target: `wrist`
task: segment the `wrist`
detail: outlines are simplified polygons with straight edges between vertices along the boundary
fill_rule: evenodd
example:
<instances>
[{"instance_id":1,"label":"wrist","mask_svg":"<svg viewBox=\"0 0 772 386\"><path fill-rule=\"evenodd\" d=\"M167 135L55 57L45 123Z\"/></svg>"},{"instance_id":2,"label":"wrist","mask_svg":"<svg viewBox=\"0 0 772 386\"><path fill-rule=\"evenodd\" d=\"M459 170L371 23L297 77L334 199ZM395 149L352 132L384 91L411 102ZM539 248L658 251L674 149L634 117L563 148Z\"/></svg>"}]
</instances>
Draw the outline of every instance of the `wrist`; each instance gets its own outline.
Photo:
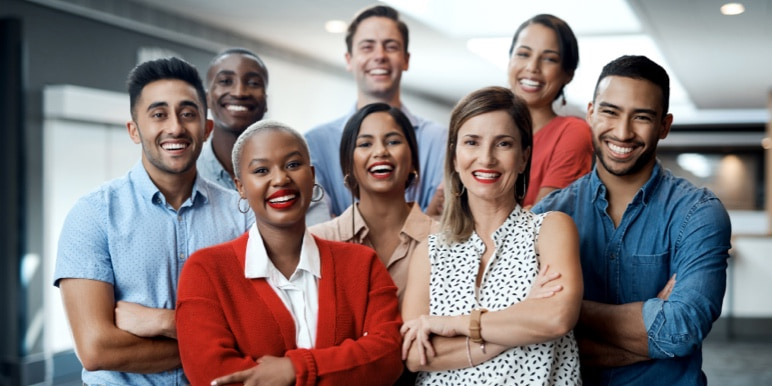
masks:
<instances>
[{"instance_id":1,"label":"wrist","mask_svg":"<svg viewBox=\"0 0 772 386\"><path fill-rule=\"evenodd\" d=\"M482 331L482 324L481 326L482 315L488 311L487 309L483 308L475 308L471 313L469 317L468 331L468 335L472 342L479 344L484 343L481 335Z\"/></svg>"}]
</instances>

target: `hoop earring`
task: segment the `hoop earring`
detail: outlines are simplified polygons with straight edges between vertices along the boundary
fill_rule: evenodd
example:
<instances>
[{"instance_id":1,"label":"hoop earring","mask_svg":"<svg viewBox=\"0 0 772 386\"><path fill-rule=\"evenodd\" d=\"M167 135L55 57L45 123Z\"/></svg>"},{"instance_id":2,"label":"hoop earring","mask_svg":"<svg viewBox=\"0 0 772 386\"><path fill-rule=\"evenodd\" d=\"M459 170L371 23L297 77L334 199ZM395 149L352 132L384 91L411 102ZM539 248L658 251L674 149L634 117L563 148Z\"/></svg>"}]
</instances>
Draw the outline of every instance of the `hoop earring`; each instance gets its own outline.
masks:
<instances>
[{"instance_id":1,"label":"hoop earring","mask_svg":"<svg viewBox=\"0 0 772 386\"><path fill-rule=\"evenodd\" d=\"M523 181L518 185L522 185L522 191L521 191L516 187L516 198L521 201L524 199L527 193L527 186L524 175L521 173L519 174L518 175L518 181Z\"/></svg>"},{"instance_id":2,"label":"hoop earring","mask_svg":"<svg viewBox=\"0 0 772 386\"><path fill-rule=\"evenodd\" d=\"M412 185L416 185L419 179L419 173L415 170L413 170L413 171L409 173L408 182L406 187L408 187Z\"/></svg>"},{"instance_id":3,"label":"hoop earring","mask_svg":"<svg viewBox=\"0 0 772 386\"><path fill-rule=\"evenodd\" d=\"M320 184L316 183L315 183L313 187L313 192L311 200L313 202L318 202L322 200L324 198L325 192L323 188Z\"/></svg>"},{"instance_id":4,"label":"hoop earring","mask_svg":"<svg viewBox=\"0 0 772 386\"><path fill-rule=\"evenodd\" d=\"M240 197L237 206L240 213L245 214L250 210L249 203L247 199L243 197ZM241 204L243 200L245 202L247 203L247 207L244 209L243 210Z\"/></svg>"},{"instance_id":5,"label":"hoop earring","mask_svg":"<svg viewBox=\"0 0 772 386\"><path fill-rule=\"evenodd\" d=\"M462 188L460 192L454 194L458 197L462 197L466 191L466 189L465 185L462 185Z\"/></svg>"}]
</instances>

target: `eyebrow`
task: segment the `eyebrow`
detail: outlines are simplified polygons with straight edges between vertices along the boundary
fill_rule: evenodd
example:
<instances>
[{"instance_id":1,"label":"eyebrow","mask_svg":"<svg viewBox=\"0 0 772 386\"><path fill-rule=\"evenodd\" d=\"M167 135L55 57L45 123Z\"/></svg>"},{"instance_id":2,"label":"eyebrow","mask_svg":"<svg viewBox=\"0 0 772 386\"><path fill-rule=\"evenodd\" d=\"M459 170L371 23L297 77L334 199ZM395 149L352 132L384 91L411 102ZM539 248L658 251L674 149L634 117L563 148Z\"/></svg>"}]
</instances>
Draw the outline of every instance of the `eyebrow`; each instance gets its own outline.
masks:
<instances>
[{"instance_id":1,"label":"eyebrow","mask_svg":"<svg viewBox=\"0 0 772 386\"><path fill-rule=\"evenodd\" d=\"M393 136L397 136L404 137L404 134L397 131L390 131L383 136L387 138ZM374 138L374 135L370 134L359 134L356 139L363 138Z\"/></svg>"},{"instance_id":2,"label":"eyebrow","mask_svg":"<svg viewBox=\"0 0 772 386\"><path fill-rule=\"evenodd\" d=\"M232 76L236 76L236 72L231 70L220 70L215 74L214 78L216 78L222 75ZM264 75L259 72L251 71L244 74L247 76L257 76L264 79Z\"/></svg>"},{"instance_id":3,"label":"eyebrow","mask_svg":"<svg viewBox=\"0 0 772 386\"><path fill-rule=\"evenodd\" d=\"M199 105L193 101L189 100L184 100L179 103L180 108L181 107L192 107L196 109L197 110L199 110ZM169 106L167 102L163 101L158 101L160 102L155 102L150 104L147 109L146 111L150 111L156 108L163 107L167 107Z\"/></svg>"},{"instance_id":4,"label":"eyebrow","mask_svg":"<svg viewBox=\"0 0 772 386\"><path fill-rule=\"evenodd\" d=\"M633 109L633 113L639 113L648 114L653 116L657 116L657 111L652 109L640 108L636 108L638 109ZM611 108L617 110L622 110L622 108L618 106L611 103L601 101L598 106L602 107Z\"/></svg>"},{"instance_id":5,"label":"eyebrow","mask_svg":"<svg viewBox=\"0 0 772 386\"><path fill-rule=\"evenodd\" d=\"M552 50L545 50L542 52L547 53L552 53L556 55L560 56L560 54L558 51ZM521 46L517 46L516 49L519 48L523 48L533 51L533 50L530 46L524 45L519 45Z\"/></svg>"},{"instance_id":6,"label":"eyebrow","mask_svg":"<svg viewBox=\"0 0 772 386\"><path fill-rule=\"evenodd\" d=\"M294 151L289 153L284 156L284 160L289 159L298 156L302 157L303 155L301 151L297 150ZM250 161L249 164L251 166L256 163L267 162L269 162L269 159L265 158L255 158Z\"/></svg>"}]
</instances>

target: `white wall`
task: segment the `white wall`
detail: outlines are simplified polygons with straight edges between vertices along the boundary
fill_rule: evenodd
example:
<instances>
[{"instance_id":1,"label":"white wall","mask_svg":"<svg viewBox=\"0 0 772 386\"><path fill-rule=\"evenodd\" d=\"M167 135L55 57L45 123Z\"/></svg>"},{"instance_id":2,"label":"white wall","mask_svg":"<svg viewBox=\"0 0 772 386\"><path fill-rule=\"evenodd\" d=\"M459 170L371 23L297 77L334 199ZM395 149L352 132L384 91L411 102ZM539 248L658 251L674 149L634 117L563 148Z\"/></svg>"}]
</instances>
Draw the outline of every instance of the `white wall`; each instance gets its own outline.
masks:
<instances>
[{"instance_id":1,"label":"white wall","mask_svg":"<svg viewBox=\"0 0 772 386\"><path fill-rule=\"evenodd\" d=\"M266 117L284 122L302 133L317 125L337 118L345 114L354 106L356 98L356 88L353 75L346 73L336 74L268 56L261 55L269 71L268 100L268 111ZM444 126L448 126L451 107L424 99L403 90L402 101L414 114L434 121ZM409 77L411 73L405 72L402 77ZM341 63L343 63L343 53L341 53Z\"/></svg>"}]
</instances>

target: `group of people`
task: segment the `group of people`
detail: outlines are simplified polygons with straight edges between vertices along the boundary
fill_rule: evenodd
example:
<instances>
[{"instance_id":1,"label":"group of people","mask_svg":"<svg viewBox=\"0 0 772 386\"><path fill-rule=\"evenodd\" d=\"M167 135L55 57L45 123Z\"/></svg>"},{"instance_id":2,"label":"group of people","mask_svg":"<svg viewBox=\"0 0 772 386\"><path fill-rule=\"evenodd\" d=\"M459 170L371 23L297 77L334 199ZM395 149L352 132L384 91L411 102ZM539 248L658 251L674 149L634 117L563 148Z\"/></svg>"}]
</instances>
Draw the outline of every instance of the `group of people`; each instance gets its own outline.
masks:
<instances>
[{"instance_id":1,"label":"group of people","mask_svg":"<svg viewBox=\"0 0 772 386\"><path fill-rule=\"evenodd\" d=\"M194 66L174 57L141 63L128 74L131 120L126 124L131 139L142 147L141 160L123 177L109 182L80 199L71 210L61 232L54 284L59 286L86 384L406 385L531 384L552 385L705 384L700 345L721 312L731 231L727 213L715 195L672 175L656 159L657 142L667 136L674 118L668 113L669 79L663 68L643 56L623 56L604 66L584 119L557 115L554 108L579 64L578 44L568 24L553 15L538 15L521 24L511 41L508 87L484 87L463 97L452 111L448 130L409 111L400 100L401 74L409 68L408 29L394 9L379 4L357 14L348 28L346 62L359 90L355 106L343 117L302 134L278 121L265 119L268 72L260 57L245 49L228 49L214 57L206 74L206 89Z\"/></svg>"}]
</instances>

